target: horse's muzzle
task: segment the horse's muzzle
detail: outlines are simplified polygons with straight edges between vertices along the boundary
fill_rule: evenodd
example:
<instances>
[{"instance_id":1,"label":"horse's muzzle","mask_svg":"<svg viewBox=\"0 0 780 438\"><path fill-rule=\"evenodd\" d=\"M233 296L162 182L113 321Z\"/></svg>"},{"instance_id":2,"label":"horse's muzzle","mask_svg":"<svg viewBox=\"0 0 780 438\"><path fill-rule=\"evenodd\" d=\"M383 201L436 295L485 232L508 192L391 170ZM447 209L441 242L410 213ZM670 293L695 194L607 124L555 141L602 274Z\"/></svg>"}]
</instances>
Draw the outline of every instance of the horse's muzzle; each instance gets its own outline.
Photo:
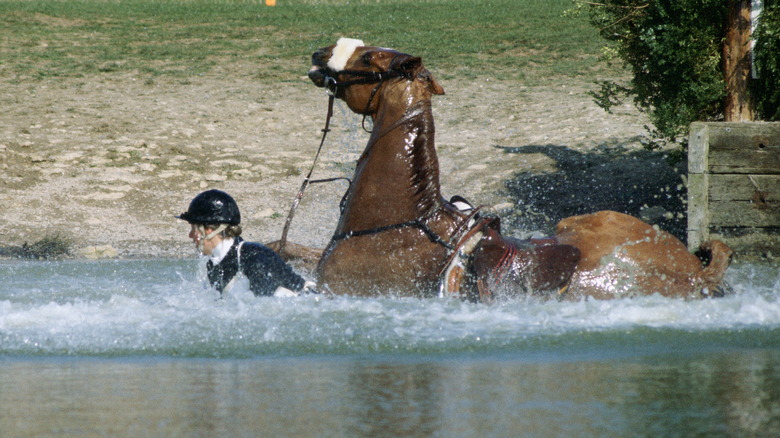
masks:
<instances>
[{"instance_id":1,"label":"horse's muzzle","mask_svg":"<svg viewBox=\"0 0 780 438\"><path fill-rule=\"evenodd\" d=\"M337 93L338 83L335 78L337 74L328 68L317 67L316 65L311 67L308 73L308 76L316 86L327 89L328 93L334 95Z\"/></svg>"},{"instance_id":2,"label":"horse's muzzle","mask_svg":"<svg viewBox=\"0 0 780 438\"><path fill-rule=\"evenodd\" d=\"M321 87L328 85L328 77L335 77L335 72L328 67L328 62L332 55L332 47L321 48L312 53L311 60L311 67L308 73L308 76L316 86Z\"/></svg>"},{"instance_id":3,"label":"horse's muzzle","mask_svg":"<svg viewBox=\"0 0 780 438\"><path fill-rule=\"evenodd\" d=\"M328 75L325 69L316 66L312 66L308 73L309 78L316 86L321 87L325 87L326 78Z\"/></svg>"}]
</instances>

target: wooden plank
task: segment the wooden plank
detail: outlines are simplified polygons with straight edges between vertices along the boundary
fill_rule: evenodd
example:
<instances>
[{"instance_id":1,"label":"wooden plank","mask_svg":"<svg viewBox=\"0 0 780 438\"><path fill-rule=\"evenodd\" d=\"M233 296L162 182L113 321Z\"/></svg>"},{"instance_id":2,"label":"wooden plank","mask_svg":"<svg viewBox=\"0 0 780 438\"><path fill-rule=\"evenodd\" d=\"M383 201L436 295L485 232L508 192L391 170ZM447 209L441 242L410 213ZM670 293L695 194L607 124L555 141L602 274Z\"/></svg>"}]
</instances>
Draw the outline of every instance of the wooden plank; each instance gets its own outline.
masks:
<instances>
[{"instance_id":1,"label":"wooden plank","mask_svg":"<svg viewBox=\"0 0 780 438\"><path fill-rule=\"evenodd\" d=\"M688 176L688 202L687 211L688 215L687 234L687 238L688 248L693 251L697 250L704 241L708 240L709 220L708 203L709 175L705 173L690 173Z\"/></svg>"},{"instance_id":2,"label":"wooden plank","mask_svg":"<svg viewBox=\"0 0 780 438\"><path fill-rule=\"evenodd\" d=\"M688 248L696 250L702 241L719 237L741 254L755 253L764 255L780 253L780 122L729 123L723 122L697 122L690 125L688 159Z\"/></svg>"},{"instance_id":3,"label":"wooden plank","mask_svg":"<svg viewBox=\"0 0 780 438\"><path fill-rule=\"evenodd\" d=\"M780 200L780 175L712 174L709 177L709 194L708 199L711 201L753 201L757 197L756 202L760 202L763 199L771 201L776 201ZM759 195L756 194L757 191L762 193Z\"/></svg>"},{"instance_id":4,"label":"wooden plank","mask_svg":"<svg viewBox=\"0 0 780 438\"><path fill-rule=\"evenodd\" d=\"M706 152L708 161L701 164L711 173L772 174L780 174L780 122L730 123L722 123L702 123L706 128L706 135L701 135L708 143ZM689 159L702 160L697 156L689 155ZM690 137L689 142L697 139Z\"/></svg>"},{"instance_id":5,"label":"wooden plank","mask_svg":"<svg viewBox=\"0 0 780 438\"><path fill-rule=\"evenodd\" d=\"M780 174L780 146L776 148L752 149L713 149L711 145L709 156L709 172L723 174L729 173L748 174Z\"/></svg>"},{"instance_id":6,"label":"wooden plank","mask_svg":"<svg viewBox=\"0 0 780 438\"><path fill-rule=\"evenodd\" d=\"M737 253L739 258L748 257L752 257L767 258L780 256L780 229L723 228L712 229L710 233L710 238L721 240Z\"/></svg>"},{"instance_id":7,"label":"wooden plank","mask_svg":"<svg viewBox=\"0 0 780 438\"><path fill-rule=\"evenodd\" d=\"M712 123L706 123L709 147L711 149L748 149L753 150L765 148L777 150L780 150L780 122L726 123L728 122L716 122Z\"/></svg>"},{"instance_id":8,"label":"wooden plank","mask_svg":"<svg viewBox=\"0 0 780 438\"><path fill-rule=\"evenodd\" d=\"M746 201L713 201L709 203L709 227L754 227L759 228L780 227L780 200L764 203L760 208L757 203Z\"/></svg>"}]
</instances>

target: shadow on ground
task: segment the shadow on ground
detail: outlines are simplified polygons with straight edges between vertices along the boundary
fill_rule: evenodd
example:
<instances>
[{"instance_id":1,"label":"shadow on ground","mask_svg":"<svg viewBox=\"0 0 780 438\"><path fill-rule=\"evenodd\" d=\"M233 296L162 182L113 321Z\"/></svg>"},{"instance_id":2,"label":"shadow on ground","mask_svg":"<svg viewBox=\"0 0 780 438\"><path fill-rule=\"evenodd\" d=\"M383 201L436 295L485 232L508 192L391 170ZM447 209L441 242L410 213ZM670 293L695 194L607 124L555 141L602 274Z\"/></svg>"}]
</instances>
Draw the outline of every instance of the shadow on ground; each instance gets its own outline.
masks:
<instances>
[{"instance_id":1,"label":"shadow on ground","mask_svg":"<svg viewBox=\"0 0 780 438\"><path fill-rule=\"evenodd\" d=\"M543 154L554 160L557 172L547 173L517 172L506 184L508 194L516 203L513 213L504 219L505 229L516 230L540 231L545 234L551 234L557 222L564 217L595 212L601 210L613 210L636 216L669 232L684 241L686 236L686 209L684 200L688 194L681 175L685 175L686 163L670 165L663 153L645 150L630 151L614 146L598 148L592 151L580 152L561 145L530 145L517 147L496 146L507 154Z\"/></svg>"}]
</instances>

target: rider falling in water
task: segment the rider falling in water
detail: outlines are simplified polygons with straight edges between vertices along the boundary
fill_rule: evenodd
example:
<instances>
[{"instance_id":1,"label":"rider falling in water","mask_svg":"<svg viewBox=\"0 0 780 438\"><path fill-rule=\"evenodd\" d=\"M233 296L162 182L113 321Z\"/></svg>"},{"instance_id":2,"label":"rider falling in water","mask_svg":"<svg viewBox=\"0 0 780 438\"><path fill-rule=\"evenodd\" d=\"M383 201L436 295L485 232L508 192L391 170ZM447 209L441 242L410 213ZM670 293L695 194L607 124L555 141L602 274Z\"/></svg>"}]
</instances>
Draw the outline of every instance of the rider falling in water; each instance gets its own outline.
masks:
<instances>
[{"instance_id":1,"label":"rider falling in water","mask_svg":"<svg viewBox=\"0 0 780 438\"><path fill-rule=\"evenodd\" d=\"M196 196L191 202L187 211L176 217L192 224L189 236L202 254L210 257L207 267L209 281L221 294L231 287L238 274L242 274L249 279L249 288L256 296L285 295L296 295L300 293L313 292L311 286L288 265L274 251L259 243L245 241L240 237L242 230L240 226L241 217L237 203L229 194L218 190L208 190Z\"/></svg>"}]
</instances>

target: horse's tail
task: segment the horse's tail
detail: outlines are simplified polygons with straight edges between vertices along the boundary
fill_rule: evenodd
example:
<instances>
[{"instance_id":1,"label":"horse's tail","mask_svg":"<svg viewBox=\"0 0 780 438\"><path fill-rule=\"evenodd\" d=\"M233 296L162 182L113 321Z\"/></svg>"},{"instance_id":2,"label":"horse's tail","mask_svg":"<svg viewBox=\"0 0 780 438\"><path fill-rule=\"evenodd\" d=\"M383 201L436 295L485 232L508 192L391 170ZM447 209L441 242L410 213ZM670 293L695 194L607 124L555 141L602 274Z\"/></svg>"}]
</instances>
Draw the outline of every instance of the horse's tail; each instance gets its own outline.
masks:
<instances>
[{"instance_id":1,"label":"horse's tail","mask_svg":"<svg viewBox=\"0 0 780 438\"><path fill-rule=\"evenodd\" d=\"M722 296L726 294L730 291L730 287L723 280L724 275L731 262L733 255L733 250L720 240L710 240L702 244L697 254L703 261L705 265L701 275L702 285L702 292L706 291L713 296Z\"/></svg>"}]
</instances>

